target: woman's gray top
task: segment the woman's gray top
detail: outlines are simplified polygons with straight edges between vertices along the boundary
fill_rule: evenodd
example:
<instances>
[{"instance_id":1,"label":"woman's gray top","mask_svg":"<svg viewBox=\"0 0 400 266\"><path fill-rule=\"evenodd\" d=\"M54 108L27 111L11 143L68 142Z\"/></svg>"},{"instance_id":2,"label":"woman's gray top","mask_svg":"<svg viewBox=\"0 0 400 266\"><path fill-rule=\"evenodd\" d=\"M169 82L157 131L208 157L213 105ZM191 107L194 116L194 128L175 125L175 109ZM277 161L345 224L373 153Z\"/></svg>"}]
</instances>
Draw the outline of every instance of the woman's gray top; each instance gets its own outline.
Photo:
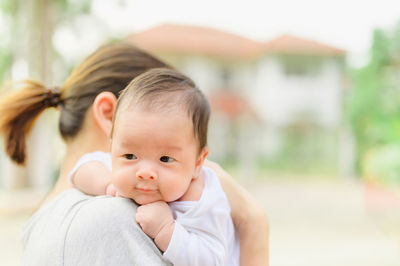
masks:
<instances>
[{"instance_id":1,"label":"woman's gray top","mask_svg":"<svg viewBox=\"0 0 400 266\"><path fill-rule=\"evenodd\" d=\"M84 265L171 265L161 257L163 256L149 237L145 235L135 221L135 216L137 205L130 199L102 196L94 197L86 195L75 189L71 189L64 192L38 210L29 220L21 232L22 248L22 259L23 265L53 266L64 265Z\"/></svg>"}]
</instances>

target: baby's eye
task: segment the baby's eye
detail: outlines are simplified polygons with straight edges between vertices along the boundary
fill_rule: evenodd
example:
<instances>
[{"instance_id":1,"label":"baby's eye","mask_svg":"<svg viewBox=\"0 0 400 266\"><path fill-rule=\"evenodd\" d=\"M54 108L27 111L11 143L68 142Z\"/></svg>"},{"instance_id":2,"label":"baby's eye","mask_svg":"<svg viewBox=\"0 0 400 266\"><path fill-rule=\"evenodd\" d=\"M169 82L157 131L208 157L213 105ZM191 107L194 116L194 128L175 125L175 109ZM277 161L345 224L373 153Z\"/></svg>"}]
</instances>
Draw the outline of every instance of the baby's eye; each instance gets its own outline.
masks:
<instances>
[{"instance_id":1,"label":"baby's eye","mask_svg":"<svg viewBox=\"0 0 400 266\"><path fill-rule=\"evenodd\" d=\"M160 156L160 161L162 162L169 163L167 162L172 162L175 160L171 157L167 156L162 156L161 158Z\"/></svg>"},{"instance_id":2,"label":"baby's eye","mask_svg":"<svg viewBox=\"0 0 400 266\"><path fill-rule=\"evenodd\" d=\"M133 154L124 154L125 159L129 160L133 160L138 158Z\"/></svg>"}]
</instances>

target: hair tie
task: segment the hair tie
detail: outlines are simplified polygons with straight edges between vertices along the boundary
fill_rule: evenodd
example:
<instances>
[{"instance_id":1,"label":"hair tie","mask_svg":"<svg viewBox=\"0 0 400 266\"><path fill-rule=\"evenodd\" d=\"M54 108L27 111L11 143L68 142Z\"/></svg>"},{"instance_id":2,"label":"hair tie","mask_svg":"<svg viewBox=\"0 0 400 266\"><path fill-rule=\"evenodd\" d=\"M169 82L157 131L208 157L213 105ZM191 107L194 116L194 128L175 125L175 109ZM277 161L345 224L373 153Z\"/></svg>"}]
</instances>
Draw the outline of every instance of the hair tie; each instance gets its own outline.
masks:
<instances>
[{"instance_id":1,"label":"hair tie","mask_svg":"<svg viewBox=\"0 0 400 266\"><path fill-rule=\"evenodd\" d=\"M43 101L43 105L46 107L56 107L60 104L62 103L61 96L61 92L59 87L55 86L54 87L48 88L43 95L44 97Z\"/></svg>"}]
</instances>

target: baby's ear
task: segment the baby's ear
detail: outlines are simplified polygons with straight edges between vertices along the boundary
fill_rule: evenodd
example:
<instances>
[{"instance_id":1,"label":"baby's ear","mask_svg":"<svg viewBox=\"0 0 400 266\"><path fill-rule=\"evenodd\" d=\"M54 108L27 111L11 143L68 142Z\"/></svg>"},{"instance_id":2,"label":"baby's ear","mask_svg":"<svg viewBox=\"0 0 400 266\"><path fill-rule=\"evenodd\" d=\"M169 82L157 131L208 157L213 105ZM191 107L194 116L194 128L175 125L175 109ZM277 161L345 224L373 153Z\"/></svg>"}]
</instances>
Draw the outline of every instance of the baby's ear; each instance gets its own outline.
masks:
<instances>
[{"instance_id":1,"label":"baby's ear","mask_svg":"<svg viewBox=\"0 0 400 266\"><path fill-rule=\"evenodd\" d=\"M203 147L199 155L198 156L195 167L195 177L198 177L205 160L209 152L209 148L206 146L207 147Z\"/></svg>"}]
</instances>

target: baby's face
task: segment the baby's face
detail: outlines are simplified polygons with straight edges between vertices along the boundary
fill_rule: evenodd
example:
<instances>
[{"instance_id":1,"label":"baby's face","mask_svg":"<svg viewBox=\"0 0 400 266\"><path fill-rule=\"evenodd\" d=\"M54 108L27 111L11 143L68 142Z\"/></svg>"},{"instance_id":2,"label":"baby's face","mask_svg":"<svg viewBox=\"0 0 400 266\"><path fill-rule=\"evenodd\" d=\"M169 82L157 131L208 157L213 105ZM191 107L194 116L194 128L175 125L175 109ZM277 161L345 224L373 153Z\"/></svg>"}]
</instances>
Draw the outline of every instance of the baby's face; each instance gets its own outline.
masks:
<instances>
[{"instance_id":1,"label":"baby's face","mask_svg":"<svg viewBox=\"0 0 400 266\"><path fill-rule=\"evenodd\" d=\"M187 190L192 180L197 174L201 166L197 149L197 142L194 136L192 123L185 111L163 112L146 112L138 108L127 108L119 112L115 122L112 143L112 177L114 185L119 193L125 197L134 199L139 204L146 204L160 200L168 202L178 200Z\"/></svg>"}]
</instances>

